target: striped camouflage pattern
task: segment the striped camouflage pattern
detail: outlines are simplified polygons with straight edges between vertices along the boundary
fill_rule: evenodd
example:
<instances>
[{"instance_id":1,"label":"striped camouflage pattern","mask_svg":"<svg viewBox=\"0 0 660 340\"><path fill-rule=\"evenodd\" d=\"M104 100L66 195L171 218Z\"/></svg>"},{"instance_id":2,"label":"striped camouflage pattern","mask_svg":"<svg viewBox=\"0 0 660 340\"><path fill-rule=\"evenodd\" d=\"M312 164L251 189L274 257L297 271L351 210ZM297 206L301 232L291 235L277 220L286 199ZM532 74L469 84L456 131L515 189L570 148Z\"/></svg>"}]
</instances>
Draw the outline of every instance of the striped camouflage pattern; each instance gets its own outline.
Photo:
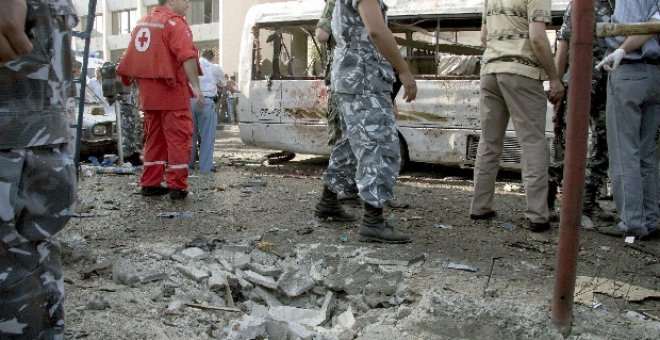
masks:
<instances>
[{"instance_id":1,"label":"striped camouflage pattern","mask_svg":"<svg viewBox=\"0 0 660 340\"><path fill-rule=\"evenodd\" d=\"M351 94L392 93L392 85L395 81L394 69L372 44L357 11L359 0L337 0L332 19L332 34L336 42L332 66L332 82L331 87L336 93ZM386 19L387 6L380 0L383 15Z\"/></svg>"},{"instance_id":2,"label":"striped camouflage pattern","mask_svg":"<svg viewBox=\"0 0 660 340\"><path fill-rule=\"evenodd\" d=\"M137 92L137 86L134 82L131 86L130 94L124 94L118 103L121 107L120 113L122 129L122 146L123 156L125 157L137 156L142 150L144 142L144 132L142 120L139 113L139 100Z\"/></svg>"},{"instance_id":3,"label":"striped camouflage pattern","mask_svg":"<svg viewBox=\"0 0 660 340\"><path fill-rule=\"evenodd\" d=\"M342 128L342 138L335 144L330 157L330 162L324 177L326 183L333 192L347 191L357 185L359 195L364 202L380 209L393 198L393 189L400 167L401 158L392 101L390 95L395 77L391 66L371 43L357 10L358 0L337 0L332 20L333 35L337 42L332 69L332 88L336 96ZM385 18L386 6L381 2L381 7Z\"/></svg>"},{"instance_id":4,"label":"striped camouflage pattern","mask_svg":"<svg viewBox=\"0 0 660 340\"><path fill-rule=\"evenodd\" d=\"M365 95L356 95L336 94L341 114L343 136L335 145L331 153L329 165L324 175L326 183L333 192L347 191L357 185L359 195L363 201L375 207L381 208L392 199L394 185L399 172L401 159L398 135L395 125L395 119L392 102L389 94L378 93Z\"/></svg>"},{"instance_id":5,"label":"striped camouflage pattern","mask_svg":"<svg viewBox=\"0 0 660 340\"><path fill-rule=\"evenodd\" d=\"M0 137L0 297L0 338L41 339L63 339L64 322L62 301L64 288L60 259L60 248L53 235L63 228L72 213L75 200L75 167L68 142L70 134L67 124L65 105L71 77L70 29L78 23L72 2L68 0L27 0L28 4L34 8L38 18L32 52L0 68Z\"/></svg>"}]
</instances>

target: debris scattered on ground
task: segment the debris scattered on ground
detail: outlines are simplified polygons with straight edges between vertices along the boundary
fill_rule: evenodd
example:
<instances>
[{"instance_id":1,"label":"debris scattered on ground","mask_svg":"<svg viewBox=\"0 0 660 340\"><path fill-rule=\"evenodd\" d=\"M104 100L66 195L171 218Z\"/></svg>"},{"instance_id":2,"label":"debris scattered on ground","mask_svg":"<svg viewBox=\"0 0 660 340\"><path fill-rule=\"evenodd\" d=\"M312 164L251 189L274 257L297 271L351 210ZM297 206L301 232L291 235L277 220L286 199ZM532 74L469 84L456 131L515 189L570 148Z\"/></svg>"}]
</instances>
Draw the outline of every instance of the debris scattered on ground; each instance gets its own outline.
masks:
<instances>
[{"instance_id":1,"label":"debris scattered on ground","mask_svg":"<svg viewBox=\"0 0 660 340\"><path fill-rule=\"evenodd\" d=\"M452 263L454 262L449 262L444 265L445 268L465 271L472 272L477 272L480 270L476 267L462 264Z\"/></svg>"},{"instance_id":2,"label":"debris scattered on ground","mask_svg":"<svg viewBox=\"0 0 660 340\"><path fill-rule=\"evenodd\" d=\"M594 300L595 294L603 294L611 297L623 299L628 302L640 302L646 299L660 298L660 291L648 289L623 282L600 277L578 276L576 280L575 293L575 303L579 303L584 305L591 306Z\"/></svg>"}]
</instances>

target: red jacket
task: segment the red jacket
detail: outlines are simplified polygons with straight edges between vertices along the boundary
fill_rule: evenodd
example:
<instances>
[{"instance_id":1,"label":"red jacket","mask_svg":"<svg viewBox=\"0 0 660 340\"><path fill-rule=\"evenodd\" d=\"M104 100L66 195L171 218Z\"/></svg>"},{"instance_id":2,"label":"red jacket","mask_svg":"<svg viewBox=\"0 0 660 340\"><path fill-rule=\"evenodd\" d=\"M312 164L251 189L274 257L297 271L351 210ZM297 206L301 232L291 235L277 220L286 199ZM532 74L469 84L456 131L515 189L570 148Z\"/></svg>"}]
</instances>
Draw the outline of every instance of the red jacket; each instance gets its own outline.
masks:
<instances>
[{"instance_id":1,"label":"red jacket","mask_svg":"<svg viewBox=\"0 0 660 340\"><path fill-rule=\"evenodd\" d=\"M193 94L183 67L183 62L192 58L197 59L198 53L193 43L192 33L184 18L165 7L156 7L152 12L140 20L132 33L131 41L121 60L117 72L120 76L137 79L139 90L140 103L142 110L177 110L189 107L191 98ZM197 60L199 73L201 71Z\"/></svg>"}]
</instances>

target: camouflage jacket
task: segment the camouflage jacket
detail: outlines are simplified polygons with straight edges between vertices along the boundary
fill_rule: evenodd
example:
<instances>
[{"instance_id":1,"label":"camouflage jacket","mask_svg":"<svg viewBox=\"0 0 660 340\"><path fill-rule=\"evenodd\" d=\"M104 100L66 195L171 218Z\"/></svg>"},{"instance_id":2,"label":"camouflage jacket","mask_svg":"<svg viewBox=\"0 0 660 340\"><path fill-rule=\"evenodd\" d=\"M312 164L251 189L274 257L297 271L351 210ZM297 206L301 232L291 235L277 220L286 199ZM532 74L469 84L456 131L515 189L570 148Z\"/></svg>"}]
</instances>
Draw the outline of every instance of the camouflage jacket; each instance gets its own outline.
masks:
<instances>
[{"instance_id":1,"label":"camouflage jacket","mask_svg":"<svg viewBox=\"0 0 660 340\"><path fill-rule=\"evenodd\" d=\"M6 149L55 144L67 143L69 134L65 109L68 90L71 80L71 66L70 31L77 23L76 12L72 0L27 0L28 4L34 8L40 23L34 31L33 51L15 61L9 62L0 68L0 132L0 149Z\"/></svg>"},{"instance_id":2,"label":"camouflage jacket","mask_svg":"<svg viewBox=\"0 0 660 340\"><path fill-rule=\"evenodd\" d=\"M615 0L595 0L595 23L608 23L611 21L611 17L614 11ZM570 40L572 33L572 26L571 1L566 10L563 19L563 23L556 37L561 40ZM594 66L603 59L607 51L607 44L605 39L596 37L595 40L594 47L593 60ZM594 70L593 74L594 80L599 80L602 76L601 72L597 72Z\"/></svg>"},{"instance_id":3,"label":"camouflage jacket","mask_svg":"<svg viewBox=\"0 0 660 340\"><path fill-rule=\"evenodd\" d=\"M332 81L331 88L335 93L354 94L363 94L391 92L395 77L393 69L389 63L371 42L357 9L360 0L337 0L335 6L332 19L332 32L337 44L334 51L334 57L332 65ZM386 13L388 7L380 0L380 5L383 15L387 21Z\"/></svg>"}]
</instances>

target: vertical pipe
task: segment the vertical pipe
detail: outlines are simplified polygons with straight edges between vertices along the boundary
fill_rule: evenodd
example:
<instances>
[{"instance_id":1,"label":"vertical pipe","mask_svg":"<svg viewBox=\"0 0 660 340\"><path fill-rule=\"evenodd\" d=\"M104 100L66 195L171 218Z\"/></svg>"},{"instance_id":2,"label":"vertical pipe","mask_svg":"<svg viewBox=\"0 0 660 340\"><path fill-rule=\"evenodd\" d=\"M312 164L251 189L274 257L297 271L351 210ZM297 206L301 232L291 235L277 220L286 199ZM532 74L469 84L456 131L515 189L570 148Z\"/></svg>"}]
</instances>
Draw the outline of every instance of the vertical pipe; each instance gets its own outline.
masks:
<instances>
[{"instance_id":1,"label":"vertical pipe","mask_svg":"<svg viewBox=\"0 0 660 340\"><path fill-rule=\"evenodd\" d=\"M73 32L73 35L84 38L84 44L82 68L82 73L79 79L74 79L74 82L79 82L81 86L80 86L77 121L74 162L77 169L79 166L82 130L86 84L87 71L89 55L91 35L94 23L96 10L97 0L89 0L87 16L88 18L86 27L84 32Z\"/></svg>"},{"instance_id":2,"label":"vertical pipe","mask_svg":"<svg viewBox=\"0 0 660 340\"><path fill-rule=\"evenodd\" d=\"M566 149L564 163L564 175L562 189L559 242L557 253L557 260L556 279L551 312L551 317L555 324L565 336L570 335L572 318L572 308L574 297L579 239L586 159L588 128L588 118L590 109L593 49L594 39L594 0L573 0L572 5L572 34L570 44L570 69L567 118Z\"/></svg>"}]
</instances>

